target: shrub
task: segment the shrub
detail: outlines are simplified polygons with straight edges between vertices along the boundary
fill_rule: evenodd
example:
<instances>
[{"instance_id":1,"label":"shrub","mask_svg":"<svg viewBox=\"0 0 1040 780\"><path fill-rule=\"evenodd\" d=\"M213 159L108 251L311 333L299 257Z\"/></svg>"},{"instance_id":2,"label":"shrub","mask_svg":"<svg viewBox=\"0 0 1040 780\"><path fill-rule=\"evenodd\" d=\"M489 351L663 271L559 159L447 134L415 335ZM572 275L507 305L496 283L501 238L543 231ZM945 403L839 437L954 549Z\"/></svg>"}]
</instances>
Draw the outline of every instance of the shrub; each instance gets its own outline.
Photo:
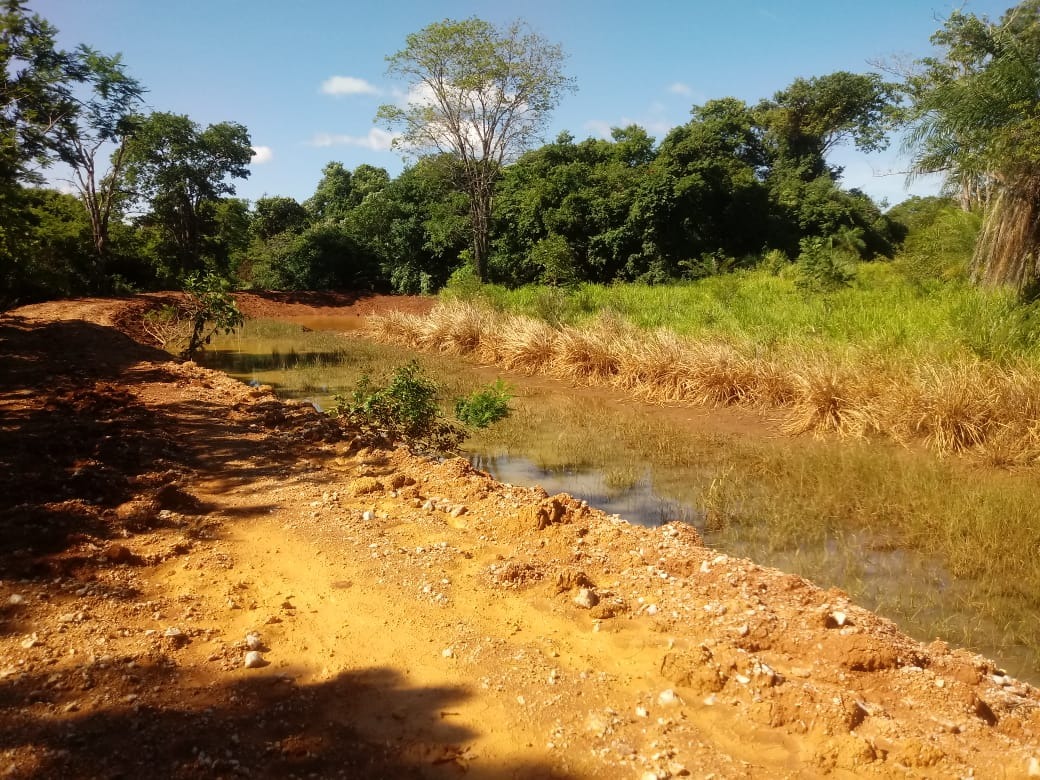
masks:
<instances>
[{"instance_id":1,"label":"shrub","mask_svg":"<svg viewBox=\"0 0 1040 780\"><path fill-rule=\"evenodd\" d=\"M341 396L335 396L335 403L329 413L334 416L344 417L368 439L390 442L403 441L416 449L450 453L457 449L465 434L461 429L442 418L438 404L438 390L435 384L426 377L418 363L414 360L396 369L385 387L375 386L367 375L361 378L349 402Z\"/></svg>"},{"instance_id":2,"label":"shrub","mask_svg":"<svg viewBox=\"0 0 1040 780\"><path fill-rule=\"evenodd\" d=\"M509 386L500 379L494 383L481 390L476 391L464 398L458 399L455 406L456 418L464 424L474 428L483 429L494 423L507 417L510 412L509 405L512 395Z\"/></svg>"},{"instance_id":3,"label":"shrub","mask_svg":"<svg viewBox=\"0 0 1040 780\"><path fill-rule=\"evenodd\" d=\"M228 335L243 324L243 317L231 292L228 281L211 272L204 275L192 274L186 280L184 286L185 299L177 305L168 305L146 312L142 318L142 324L146 332L153 337L162 348L180 347L180 356L190 360L220 331Z\"/></svg>"},{"instance_id":4,"label":"shrub","mask_svg":"<svg viewBox=\"0 0 1040 780\"><path fill-rule=\"evenodd\" d=\"M800 245L801 251L798 258L798 274L794 284L804 292L817 293L832 292L851 285L855 277L854 261L851 255L844 250L827 247L820 238L802 239Z\"/></svg>"}]
</instances>

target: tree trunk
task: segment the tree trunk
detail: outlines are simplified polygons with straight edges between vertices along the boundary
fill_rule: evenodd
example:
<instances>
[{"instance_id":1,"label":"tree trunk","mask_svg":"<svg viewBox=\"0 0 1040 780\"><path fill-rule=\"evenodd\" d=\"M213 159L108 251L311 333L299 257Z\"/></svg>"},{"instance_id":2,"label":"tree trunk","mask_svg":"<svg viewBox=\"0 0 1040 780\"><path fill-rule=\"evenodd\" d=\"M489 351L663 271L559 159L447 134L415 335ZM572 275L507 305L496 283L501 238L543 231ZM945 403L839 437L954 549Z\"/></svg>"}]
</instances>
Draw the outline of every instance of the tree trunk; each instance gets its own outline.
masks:
<instances>
[{"instance_id":1,"label":"tree trunk","mask_svg":"<svg viewBox=\"0 0 1040 780\"><path fill-rule=\"evenodd\" d=\"M990 204L973 257L971 273L973 281L984 286L1010 286L1021 292L1036 283L1040 277L1040 174L1020 176L1013 184L1001 186Z\"/></svg>"},{"instance_id":2,"label":"tree trunk","mask_svg":"<svg viewBox=\"0 0 1040 780\"><path fill-rule=\"evenodd\" d=\"M472 232L472 242L474 269L481 283L485 283L489 281L487 261L490 253L490 220L493 203L492 183L484 181L477 181L470 189L470 213Z\"/></svg>"}]
</instances>

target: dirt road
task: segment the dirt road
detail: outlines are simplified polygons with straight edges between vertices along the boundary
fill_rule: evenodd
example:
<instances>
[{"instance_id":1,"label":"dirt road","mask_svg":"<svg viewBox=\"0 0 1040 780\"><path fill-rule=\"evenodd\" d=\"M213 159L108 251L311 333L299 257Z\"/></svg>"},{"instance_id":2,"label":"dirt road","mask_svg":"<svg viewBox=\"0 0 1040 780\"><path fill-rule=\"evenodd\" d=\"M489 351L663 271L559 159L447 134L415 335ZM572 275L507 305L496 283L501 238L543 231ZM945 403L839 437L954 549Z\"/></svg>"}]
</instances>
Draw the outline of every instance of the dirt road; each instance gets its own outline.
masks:
<instances>
[{"instance_id":1,"label":"dirt road","mask_svg":"<svg viewBox=\"0 0 1040 780\"><path fill-rule=\"evenodd\" d=\"M1040 774L1040 694L971 653L910 641L891 624L802 579L705 549L690 527L637 528L608 518L572 499L499 484L459 459L440 463L398 450L370 450L308 406L289 403L131 340L136 318L147 300L52 302L7 313L0 320L0 770L5 777L474 777L481 778L854 777L1026 777ZM270 314L280 306L384 307L383 299L315 301L259 299L245 308Z\"/></svg>"}]
</instances>

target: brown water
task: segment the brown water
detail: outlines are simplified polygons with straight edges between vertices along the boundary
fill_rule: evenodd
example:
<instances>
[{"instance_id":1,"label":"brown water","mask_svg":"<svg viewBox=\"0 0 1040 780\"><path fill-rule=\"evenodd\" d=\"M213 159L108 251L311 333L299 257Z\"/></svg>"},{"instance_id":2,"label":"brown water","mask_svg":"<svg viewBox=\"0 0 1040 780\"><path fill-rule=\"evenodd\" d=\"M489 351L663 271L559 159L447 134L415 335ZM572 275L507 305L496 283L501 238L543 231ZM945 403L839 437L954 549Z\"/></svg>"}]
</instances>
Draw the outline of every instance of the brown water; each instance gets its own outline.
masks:
<instances>
[{"instance_id":1,"label":"brown water","mask_svg":"<svg viewBox=\"0 0 1040 780\"><path fill-rule=\"evenodd\" d=\"M453 398L503 375L515 392L511 419L471 438L466 447L471 462L505 482L570 493L609 513L646 526L678 519L696 526L707 543L723 551L806 576L821 586L842 588L859 603L895 620L905 631L925 641L940 637L999 659L1011 674L1040 682L1040 636L1008 639L1006 629L978 610L980 583L953 577L936 557L901 548L869 527L840 522L802 521L796 500L783 515L772 507L792 498L768 495L773 483L761 474L790 458L792 470L820 468L800 461L809 454L823 464L836 463L857 445L829 445L778 437L766 417L752 412L661 407L639 403L623 396L541 378L525 378L467 364L449 357L431 357L327 332L307 332L261 321L247 326L247 335L217 339L202 360L247 382L273 385L282 396L308 399L326 409L336 393L348 392L362 374L380 375L414 357ZM357 331L357 318L294 318L292 322L313 330ZM915 455L893 449L891 459L911 458Z\"/></svg>"}]
</instances>

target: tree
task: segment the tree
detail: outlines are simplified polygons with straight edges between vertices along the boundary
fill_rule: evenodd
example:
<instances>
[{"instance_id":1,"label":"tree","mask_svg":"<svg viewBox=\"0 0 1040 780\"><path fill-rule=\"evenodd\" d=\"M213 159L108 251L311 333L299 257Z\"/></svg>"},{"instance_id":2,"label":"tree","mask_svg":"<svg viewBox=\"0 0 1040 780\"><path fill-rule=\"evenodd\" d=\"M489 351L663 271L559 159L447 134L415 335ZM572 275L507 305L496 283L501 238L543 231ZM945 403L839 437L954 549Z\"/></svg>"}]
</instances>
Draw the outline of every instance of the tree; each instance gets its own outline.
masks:
<instances>
[{"instance_id":1,"label":"tree","mask_svg":"<svg viewBox=\"0 0 1040 780\"><path fill-rule=\"evenodd\" d=\"M984 211L982 231L973 256L971 274L976 282L987 285L1007 285L1025 292L1040 282L1040 0L1027 0L1008 10L998 23L955 11L931 40L940 48L940 56L919 61L920 70L907 79L906 90L910 100L908 146L913 152L912 168L915 173L945 173L950 188L969 194L971 202L981 201Z\"/></svg>"},{"instance_id":2,"label":"tree","mask_svg":"<svg viewBox=\"0 0 1040 780\"><path fill-rule=\"evenodd\" d=\"M564 92L572 88L572 81L562 74L563 50L532 31L520 20L498 28L483 20L472 18L462 21L444 20L407 36L405 48L388 57L388 74L406 80L411 101L405 105L381 105L377 116L391 129L402 132L395 144L411 153L435 152L452 154L459 160L460 183L468 195L474 267L481 280L486 282L494 185L503 164L531 145Z\"/></svg>"},{"instance_id":3,"label":"tree","mask_svg":"<svg viewBox=\"0 0 1040 780\"><path fill-rule=\"evenodd\" d=\"M310 216L307 210L291 197L283 196L267 196L259 198L254 205L254 213L252 221L252 229L256 236L262 240L267 240L277 234L288 231L299 232L307 226Z\"/></svg>"},{"instance_id":4,"label":"tree","mask_svg":"<svg viewBox=\"0 0 1040 780\"><path fill-rule=\"evenodd\" d=\"M253 154L247 129L235 122L222 122L203 129L186 116L167 113L154 113L138 120L136 130L126 147L125 181L133 199L142 208L148 208L142 222L158 234L157 247L170 282L192 271L201 270L214 225L214 209L221 196L234 194L233 179L248 177L248 165Z\"/></svg>"},{"instance_id":5,"label":"tree","mask_svg":"<svg viewBox=\"0 0 1040 780\"><path fill-rule=\"evenodd\" d=\"M109 240L109 226L113 212L121 195L118 188L126 155L126 144L134 128L134 114L140 104L144 90L138 82L126 74L119 57L106 57L87 47L80 47L78 53L82 69L82 78L90 88L89 94L82 99L76 98L73 110L65 114L57 124L57 156L73 170L75 185L90 220L96 259L95 277L99 280L104 277ZM102 175L98 167L98 154L114 145L107 174Z\"/></svg>"}]
</instances>

